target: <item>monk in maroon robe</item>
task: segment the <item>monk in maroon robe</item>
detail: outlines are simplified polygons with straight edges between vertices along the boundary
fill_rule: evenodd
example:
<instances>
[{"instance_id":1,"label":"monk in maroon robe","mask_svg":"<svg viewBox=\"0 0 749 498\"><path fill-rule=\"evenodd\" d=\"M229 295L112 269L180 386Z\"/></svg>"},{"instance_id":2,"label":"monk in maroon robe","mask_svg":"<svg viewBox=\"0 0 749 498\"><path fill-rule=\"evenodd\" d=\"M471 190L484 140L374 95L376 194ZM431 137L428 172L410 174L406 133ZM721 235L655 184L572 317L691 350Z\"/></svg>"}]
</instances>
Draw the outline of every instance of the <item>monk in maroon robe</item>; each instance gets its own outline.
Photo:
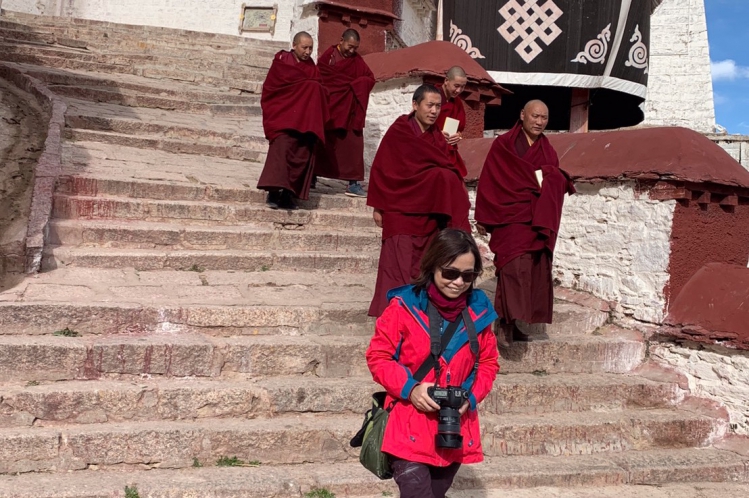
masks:
<instances>
[{"instance_id":1,"label":"monk in maroon robe","mask_svg":"<svg viewBox=\"0 0 749 498\"><path fill-rule=\"evenodd\" d=\"M375 293L369 311L369 316L380 316L388 304L387 293L390 289L408 284L418 276L420 260L431 238L442 228L453 227L471 231L468 219L470 204L464 183L450 156L448 146L441 131L434 126L441 106L441 93L432 85L423 85L414 92L412 114L399 117L385 134L374 159L370 176L368 204L373 207L375 223L383 229L381 249Z\"/></svg>"},{"instance_id":2,"label":"monk in maroon robe","mask_svg":"<svg viewBox=\"0 0 749 498\"><path fill-rule=\"evenodd\" d=\"M480 232L491 234L490 247L494 253L497 281L495 308L500 317L497 341L506 348L514 340L529 340L514 324L518 319L528 323L552 323L553 291L551 268L552 259L561 219L564 195L575 191L567 173L560 169L558 156L543 132L548 122L548 109L542 101L530 101L521 112L520 120L513 129L495 140L486 159L478 184L475 216Z\"/></svg>"},{"instance_id":3,"label":"monk in maroon robe","mask_svg":"<svg viewBox=\"0 0 749 498\"><path fill-rule=\"evenodd\" d=\"M435 125L438 129L442 130L447 142L450 147L450 152L454 165L461 173L462 177L467 176L467 170L464 162L458 150L458 143L463 137L463 132L466 126L466 115L463 101L459 96L465 89L467 82L467 77L465 72L460 66L454 66L448 70L444 83L440 88L443 98L441 111ZM458 126L457 133L449 133L444 131L445 122L448 117L458 121Z\"/></svg>"},{"instance_id":4,"label":"monk in maroon robe","mask_svg":"<svg viewBox=\"0 0 749 498\"><path fill-rule=\"evenodd\" d=\"M267 205L274 209L297 209L293 198L307 200L314 168L315 150L317 143L325 141L324 124L328 119L327 94L322 84L319 71L310 57L313 46L312 37L304 31L294 36L293 50L277 52L262 88L261 103L265 136L270 142L266 160L257 188L269 191Z\"/></svg>"},{"instance_id":5,"label":"monk in maroon robe","mask_svg":"<svg viewBox=\"0 0 749 498\"><path fill-rule=\"evenodd\" d=\"M363 131L370 94L375 84L374 76L364 60L357 52L360 41L360 34L355 29L347 29L343 34L340 42L326 50L317 62L323 83L329 93L329 106L330 118L326 125L326 143L315 165L315 175L328 178L348 180L349 184L345 194L354 197L365 197L366 193L358 182L364 179L364 144Z\"/></svg>"}]
</instances>

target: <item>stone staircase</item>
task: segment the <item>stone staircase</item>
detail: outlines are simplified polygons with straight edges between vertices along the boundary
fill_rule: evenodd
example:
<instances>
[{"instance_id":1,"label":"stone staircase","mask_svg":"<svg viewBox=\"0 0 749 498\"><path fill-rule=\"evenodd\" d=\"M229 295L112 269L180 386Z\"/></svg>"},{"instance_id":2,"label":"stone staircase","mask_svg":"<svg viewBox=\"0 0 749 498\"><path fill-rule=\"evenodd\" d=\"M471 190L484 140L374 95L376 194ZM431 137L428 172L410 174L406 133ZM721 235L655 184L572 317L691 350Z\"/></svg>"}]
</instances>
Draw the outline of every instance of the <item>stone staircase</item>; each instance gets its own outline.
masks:
<instances>
[{"instance_id":1,"label":"stone staircase","mask_svg":"<svg viewBox=\"0 0 749 498\"><path fill-rule=\"evenodd\" d=\"M380 239L364 200L343 196L344 183L324 180L302 210L294 212L267 210L263 193L254 189L267 150L260 123L258 90L276 45L231 37L14 14L0 18L0 64L37 79L67 102L61 174L56 186L41 272L0 295L0 497L122 497L127 486L145 497L301 497L318 488L340 496L389 496L395 492L393 481L379 481L361 468L348 441L360 424L374 386L363 357L374 323L365 315L373 289ZM536 334L537 340L502 352L501 375L481 408L486 462L460 470L454 496L499 496L500 490L552 486L564 488L703 482L747 482L749 457L715 446L728 429L722 412L690 398L680 378L647 363L647 344L640 333L611 324L607 306L587 296L560 290L554 325ZM244 465L218 467L219 458L236 456Z\"/></svg>"}]
</instances>

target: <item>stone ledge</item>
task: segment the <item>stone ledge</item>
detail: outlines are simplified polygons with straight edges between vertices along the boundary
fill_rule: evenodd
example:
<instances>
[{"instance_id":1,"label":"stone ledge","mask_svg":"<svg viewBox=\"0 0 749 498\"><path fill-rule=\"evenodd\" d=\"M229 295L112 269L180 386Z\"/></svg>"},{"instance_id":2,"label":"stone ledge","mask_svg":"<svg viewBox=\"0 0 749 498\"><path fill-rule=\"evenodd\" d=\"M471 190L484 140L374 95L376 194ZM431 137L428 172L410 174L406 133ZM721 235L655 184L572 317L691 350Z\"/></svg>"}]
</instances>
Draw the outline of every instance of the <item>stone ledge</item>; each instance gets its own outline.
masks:
<instances>
[{"instance_id":1,"label":"stone ledge","mask_svg":"<svg viewBox=\"0 0 749 498\"><path fill-rule=\"evenodd\" d=\"M26 273L37 273L40 268L46 228L52 212L52 201L55 183L61 171L62 143L61 137L65 121L65 114L67 107L64 101L51 92L40 80L25 74L21 71L6 64L0 62L0 76L21 89L33 95L50 115L48 130L43 152L34 170L33 192L26 239L26 258L25 269Z\"/></svg>"}]
</instances>

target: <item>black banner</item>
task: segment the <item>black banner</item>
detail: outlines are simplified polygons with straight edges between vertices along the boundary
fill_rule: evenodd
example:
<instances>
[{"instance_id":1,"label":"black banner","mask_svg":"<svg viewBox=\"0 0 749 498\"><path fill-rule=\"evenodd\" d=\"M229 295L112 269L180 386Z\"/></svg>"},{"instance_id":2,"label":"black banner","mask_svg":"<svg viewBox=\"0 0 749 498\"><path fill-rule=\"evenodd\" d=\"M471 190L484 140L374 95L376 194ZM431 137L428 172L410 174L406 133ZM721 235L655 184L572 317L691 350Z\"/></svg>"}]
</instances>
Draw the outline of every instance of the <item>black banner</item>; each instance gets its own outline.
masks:
<instances>
[{"instance_id":1,"label":"black banner","mask_svg":"<svg viewBox=\"0 0 749 498\"><path fill-rule=\"evenodd\" d=\"M443 0L443 31L445 39L463 48L501 84L537 85L585 88L603 88L626 93L644 99L646 94L649 53L651 0Z\"/></svg>"}]
</instances>

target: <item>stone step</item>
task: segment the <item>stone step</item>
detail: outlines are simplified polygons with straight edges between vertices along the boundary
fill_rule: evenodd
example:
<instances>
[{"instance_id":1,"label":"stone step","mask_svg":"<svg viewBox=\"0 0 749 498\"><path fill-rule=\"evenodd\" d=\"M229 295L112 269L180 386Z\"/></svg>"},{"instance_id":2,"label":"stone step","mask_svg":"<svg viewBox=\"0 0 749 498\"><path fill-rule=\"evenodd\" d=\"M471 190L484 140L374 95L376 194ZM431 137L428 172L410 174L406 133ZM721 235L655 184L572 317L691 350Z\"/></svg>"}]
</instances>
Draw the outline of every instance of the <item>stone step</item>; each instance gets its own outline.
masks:
<instances>
[{"instance_id":1,"label":"stone step","mask_svg":"<svg viewBox=\"0 0 749 498\"><path fill-rule=\"evenodd\" d=\"M524 489L516 489L512 491L512 498L668 498L703 498L707 496L719 496L723 498L743 498L749 495L749 484L730 482L711 483L707 482L699 482L686 484L662 484L656 485L640 484L613 486L591 486L569 489L554 487L548 487ZM482 490L481 498L506 498L508 494L507 490L497 489ZM457 491L451 490L450 498L476 498L475 491L467 490ZM364 498L382 498L382 493Z\"/></svg>"},{"instance_id":2,"label":"stone step","mask_svg":"<svg viewBox=\"0 0 749 498\"><path fill-rule=\"evenodd\" d=\"M170 55L158 50L154 53L145 53L141 50L128 52L117 50L113 52L99 51L48 44L16 42L5 40L0 46L5 60L38 64L36 57L51 58L63 58L73 61L106 65L128 66L142 71L166 68L186 74L190 73L218 79L225 77L237 79L242 78L252 81L263 81L272 60L272 54L261 56L247 56L235 57L216 53L209 55L200 54L200 58L186 57L184 53Z\"/></svg>"},{"instance_id":3,"label":"stone step","mask_svg":"<svg viewBox=\"0 0 749 498\"><path fill-rule=\"evenodd\" d=\"M64 471L85 469L94 466L101 468L140 464L149 468L190 468L196 458L208 466L223 456L234 455L245 461L258 461L265 465L338 462L357 459L358 452L347 444L361 425L362 415L299 414L255 419L206 419L195 421L143 421L26 429L16 428L0 429L0 445L14 450L12 458L0 458L0 473ZM673 410L650 410L606 414L589 412L577 414L554 414L550 416L486 415L481 418L483 451L485 456L552 456L621 453L627 451L702 446L712 434L713 422L711 418Z\"/></svg>"},{"instance_id":4,"label":"stone step","mask_svg":"<svg viewBox=\"0 0 749 498\"><path fill-rule=\"evenodd\" d=\"M201 333L218 336L250 335L340 335L370 337L375 321L366 316L373 290L374 275L305 272L226 272L206 271L196 267L190 271L140 272L133 269L108 270L104 269L68 268L42 274L0 295L0 334L15 335L49 335L67 328L82 336L114 334L158 332Z\"/></svg>"},{"instance_id":5,"label":"stone step","mask_svg":"<svg viewBox=\"0 0 749 498\"><path fill-rule=\"evenodd\" d=\"M163 151L171 153L190 154L218 157L244 161L265 162L267 148L255 139L246 140L244 144L239 143L223 145L216 143L211 143L165 138L161 135L151 135L145 134L134 136L129 134L81 129L65 128L64 133L64 139L75 141L93 141L116 145ZM246 146L249 145L256 149L260 148L262 150L252 150Z\"/></svg>"},{"instance_id":6,"label":"stone step","mask_svg":"<svg viewBox=\"0 0 749 498\"><path fill-rule=\"evenodd\" d=\"M137 489L141 496L168 496L172 498L214 498L218 496L241 496L249 498L297 498L318 489L340 497L353 496L370 498L395 495L397 488L392 480L380 481L357 462L340 462L335 464L265 465L226 468L208 467L178 470L152 469L147 472L106 471L42 474L27 474L19 476L7 476L0 480L0 495L16 498L108 498L119 495L126 486ZM457 476L452 490L469 493L461 497L493 496L496 488L504 497L509 489L557 486L576 493L580 486L648 485L645 496L657 493L659 485L670 483L703 482L747 482L749 478L745 465L748 459L730 452L710 449L636 451L606 455L581 455L566 457L531 457L489 458L482 464L462 466Z\"/></svg>"},{"instance_id":7,"label":"stone step","mask_svg":"<svg viewBox=\"0 0 749 498\"><path fill-rule=\"evenodd\" d=\"M321 337L257 336L219 338L171 331L163 331L158 333L133 333L100 337L30 336L0 336L0 381L40 382L47 380L66 380L140 376L188 377L208 377L229 376L239 373L261 377L273 375L313 375L321 377L344 377L369 375L363 356L368 343L367 337L325 336Z\"/></svg>"},{"instance_id":8,"label":"stone step","mask_svg":"<svg viewBox=\"0 0 749 498\"><path fill-rule=\"evenodd\" d=\"M248 187L221 185L213 185L152 181L141 179L104 177L85 175L67 175L59 178L56 192L70 196L79 196L90 197L105 196L180 201L232 202L265 205L267 192ZM309 201L299 201L299 205L306 209L337 210L356 211L366 213L371 217L371 209L366 204L366 198L356 198L338 194L339 195L320 194L325 191L322 187L311 192Z\"/></svg>"},{"instance_id":9,"label":"stone step","mask_svg":"<svg viewBox=\"0 0 749 498\"><path fill-rule=\"evenodd\" d=\"M253 93L239 92L221 88L181 83L176 81L166 82L160 82L156 80L127 74L106 74L76 70L62 70L54 68L18 63L4 63L44 82L48 85L93 87L101 89L122 90L129 90L137 93L171 98L177 100L187 100L198 102L220 104L252 104L257 100L257 95Z\"/></svg>"},{"instance_id":10,"label":"stone step","mask_svg":"<svg viewBox=\"0 0 749 498\"><path fill-rule=\"evenodd\" d=\"M312 226L323 226L356 230L366 229L371 230L375 227L370 213L357 211L323 209L315 210L300 209L295 211L285 210L275 210L259 205L196 201L176 201L139 198L71 196L56 194L53 201L53 214L55 218L72 219L112 219L154 221L170 221L179 220L180 223L238 225L250 223L271 223L290 228Z\"/></svg>"},{"instance_id":11,"label":"stone step","mask_svg":"<svg viewBox=\"0 0 749 498\"><path fill-rule=\"evenodd\" d=\"M313 372L320 376L331 377L368 374L363 358L370 336L305 336L299 337L279 335L238 336L225 338L185 332L177 325L166 322L159 331L144 331L137 322L130 325L120 335L72 337L42 335L28 336L8 335L0 336L0 357L4 366L0 371L0 380L38 381L97 378L110 375L149 375L213 377L234 372L262 375L294 375ZM577 373L619 373L631 371L642 362L645 353L641 343L614 338L593 340L583 336L576 340L550 340L536 343L534 348L546 352L545 356L555 358L552 366L530 355L517 365L500 358L500 365L506 373L535 373L539 376L562 372ZM2 316L19 309L18 305L1 304ZM24 305L24 311L36 311L49 305L38 306ZM213 317L203 318L198 310L196 320L210 321ZM626 359L610 359L612 352ZM631 353L639 343L641 347L636 354ZM77 325L72 324L67 327L74 330Z\"/></svg>"},{"instance_id":12,"label":"stone step","mask_svg":"<svg viewBox=\"0 0 749 498\"><path fill-rule=\"evenodd\" d=\"M23 26L24 29L19 29L22 25L4 22L3 24L0 24L0 43L5 42L28 42L42 44L52 44L56 43L56 38L53 32L38 31L31 30Z\"/></svg>"},{"instance_id":13,"label":"stone step","mask_svg":"<svg viewBox=\"0 0 749 498\"><path fill-rule=\"evenodd\" d=\"M267 151L267 142L259 119L248 120L224 115L211 117L180 112L141 107L130 107L109 103L97 103L76 99L67 99L68 109L66 113L66 127L74 129L107 132L130 135L158 136L163 138L218 145L237 145L254 150Z\"/></svg>"},{"instance_id":14,"label":"stone step","mask_svg":"<svg viewBox=\"0 0 749 498\"><path fill-rule=\"evenodd\" d=\"M382 243L380 235L374 231L360 233L348 231L320 230L293 230L275 229L271 226L237 226L215 227L187 226L179 224L146 222L141 221L59 220L49 222L47 243L51 246L84 247L102 247L120 249L212 250L289 251L320 251L345 253L378 251Z\"/></svg>"},{"instance_id":15,"label":"stone step","mask_svg":"<svg viewBox=\"0 0 749 498\"><path fill-rule=\"evenodd\" d=\"M235 104L222 104L206 103L197 101L162 97L148 94L144 95L136 91L119 89L107 89L95 87L77 86L50 85L49 90L58 95L96 102L102 102L131 107L141 107L183 112L206 114L216 116L251 117L261 116L258 96L253 98L257 101L243 105ZM82 128L89 123L74 119L79 126L71 126ZM100 126L104 123L93 123Z\"/></svg>"},{"instance_id":16,"label":"stone step","mask_svg":"<svg viewBox=\"0 0 749 498\"><path fill-rule=\"evenodd\" d=\"M379 256L377 251L350 253L331 251L310 251L298 252L287 250L282 251L222 250L172 250L150 249L113 249L94 247L45 247L42 263L42 271L48 271L63 267L108 268L133 268L139 271L172 269L186 271L195 268L216 270L263 271L271 269L286 271L310 271L314 270L376 273Z\"/></svg>"},{"instance_id":17,"label":"stone step","mask_svg":"<svg viewBox=\"0 0 749 498\"><path fill-rule=\"evenodd\" d=\"M0 61L28 64L53 68L85 71L97 73L119 74L134 75L157 80L172 80L183 83L202 84L234 89L255 93L260 93L261 83L265 78L265 71L259 69L244 75L228 70L226 75L219 75L220 68L213 70L191 70L181 67L176 60L173 67L165 67L161 65L145 64L134 64L126 55L109 63L93 59L89 54L80 54L74 57L69 57L59 52L52 55L48 51L43 53L35 52L34 47L28 46L22 50L16 49L6 50L9 44L0 44Z\"/></svg>"},{"instance_id":18,"label":"stone step","mask_svg":"<svg viewBox=\"0 0 749 498\"><path fill-rule=\"evenodd\" d=\"M609 325L600 329L597 334L572 336L573 335L550 336L546 339L523 342L516 342L508 349L500 349L500 364L506 373L533 373L540 375L565 372L570 373L593 373L597 372L624 373L631 372L645 360L646 346L640 333Z\"/></svg>"},{"instance_id":19,"label":"stone step","mask_svg":"<svg viewBox=\"0 0 749 498\"><path fill-rule=\"evenodd\" d=\"M129 381L98 380L44 382L31 386L20 383L3 385L3 397L0 406L0 427L51 427L63 424L82 424L152 420L195 420L209 418L252 418L293 413L338 413L363 414L371 401L370 394L381 389L369 377L339 378L319 378L310 383L310 378L294 376L262 379L145 379ZM546 416L561 412L575 413L593 411L609 413L635 409L668 407L677 401L676 385L652 382L642 378L613 375L558 374L543 380L528 374L499 375L491 392L481 405L481 414L512 414Z\"/></svg>"}]
</instances>

